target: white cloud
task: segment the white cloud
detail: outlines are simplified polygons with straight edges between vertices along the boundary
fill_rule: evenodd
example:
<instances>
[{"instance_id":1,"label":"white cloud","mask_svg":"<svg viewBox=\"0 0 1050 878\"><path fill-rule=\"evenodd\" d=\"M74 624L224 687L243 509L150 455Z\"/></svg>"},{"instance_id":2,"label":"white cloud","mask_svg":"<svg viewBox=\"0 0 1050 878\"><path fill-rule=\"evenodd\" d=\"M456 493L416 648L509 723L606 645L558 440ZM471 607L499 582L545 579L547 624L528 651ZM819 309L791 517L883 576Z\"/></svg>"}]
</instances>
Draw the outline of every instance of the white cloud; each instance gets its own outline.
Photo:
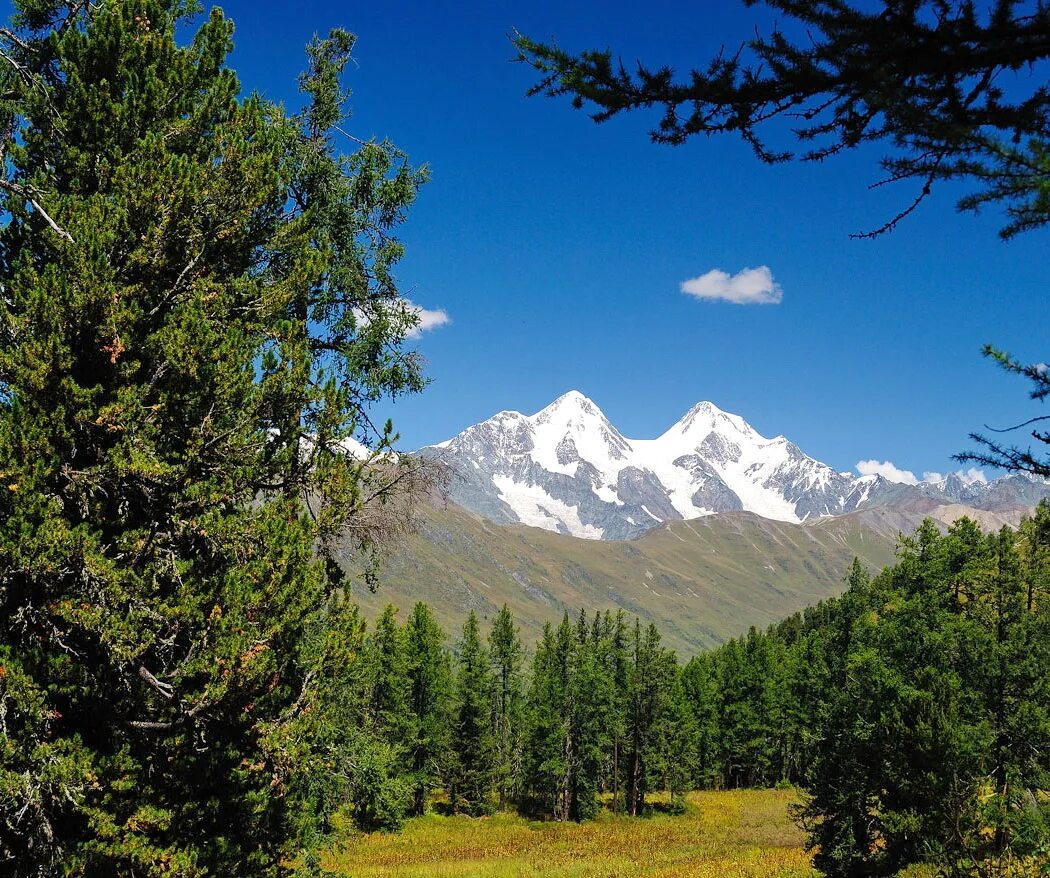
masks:
<instances>
[{"instance_id":1,"label":"white cloud","mask_svg":"<svg viewBox=\"0 0 1050 878\"><path fill-rule=\"evenodd\" d=\"M453 322L447 312L442 309L427 309L407 299L402 299L395 303L381 303L372 307L389 308L388 315L392 318L403 319L404 309L415 313L418 317L418 324L405 333L405 339L418 339L424 332L444 326ZM370 315L360 308L352 309L358 327L364 327L368 325L371 319Z\"/></svg>"},{"instance_id":2,"label":"white cloud","mask_svg":"<svg viewBox=\"0 0 1050 878\"><path fill-rule=\"evenodd\" d=\"M783 297L783 289L774 279L770 269L766 265L755 268L744 268L733 276L720 269L714 269L702 275L682 282L680 288L682 292L703 300L722 300L738 304L779 304Z\"/></svg>"},{"instance_id":3,"label":"white cloud","mask_svg":"<svg viewBox=\"0 0 1050 878\"><path fill-rule=\"evenodd\" d=\"M937 472L924 472L922 481L925 483L935 483L943 481L949 475L953 475L960 479L967 486L977 483L986 484L988 481L986 474L980 469L976 467L972 467L967 470L958 470L953 473L945 474Z\"/></svg>"},{"instance_id":4,"label":"white cloud","mask_svg":"<svg viewBox=\"0 0 1050 878\"><path fill-rule=\"evenodd\" d=\"M977 483L987 484L988 479L985 473L977 467L972 467L968 470L964 471L957 471L956 474L963 480L965 484L970 485Z\"/></svg>"},{"instance_id":5,"label":"white cloud","mask_svg":"<svg viewBox=\"0 0 1050 878\"><path fill-rule=\"evenodd\" d=\"M862 475L879 475L892 482L901 483L912 485L918 484L918 480L913 472L901 469L889 461L880 462L874 459L859 461L856 465L857 471Z\"/></svg>"},{"instance_id":6,"label":"white cloud","mask_svg":"<svg viewBox=\"0 0 1050 878\"><path fill-rule=\"evenodd\" d=\"M451 319L444 309L427 309L417 305L409 300L405 300L407 305L419 316L419 322L405 337L412 339L419 338L423 332L429 331L451 323Z\"/></svg>"},{"instance_id":7,"label":"white cloud","mask_svg":"<svg viewBox=\"0 0 1050 878\"><path fill-rule=\"evenodd\" d=\"M988 479L985 473L977 467L973 467L968 470L960 470L950 474L944 474L934 471L923 472L922 479L918 479L912 471L904 470L898 467L890 461L880 461L873 459L860 461L856 465L856 470L862 475L880 475L892 482L912 485L916 485L921 483L932 484L943 481L947 476L953 474L962 480L965 485L971 485L977 483L987 483Z\"/></svg>"}]
</instances>

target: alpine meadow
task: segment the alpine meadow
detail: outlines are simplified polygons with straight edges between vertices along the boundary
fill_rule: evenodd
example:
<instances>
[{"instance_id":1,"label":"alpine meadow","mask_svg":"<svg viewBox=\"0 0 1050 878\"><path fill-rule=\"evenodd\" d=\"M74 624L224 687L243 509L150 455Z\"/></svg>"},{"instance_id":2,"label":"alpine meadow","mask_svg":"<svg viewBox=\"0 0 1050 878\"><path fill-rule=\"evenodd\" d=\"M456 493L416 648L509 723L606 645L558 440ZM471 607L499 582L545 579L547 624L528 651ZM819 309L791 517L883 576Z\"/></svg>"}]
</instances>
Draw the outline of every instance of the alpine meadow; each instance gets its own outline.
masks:
<instances>
[{"instance_id":1,"label":"alpine meadow","mask_svg":"<svg viewBox=\"0 0 1050 878\"><path fill-rule=\"evenodd\" d=\"M1042 0L726 0L710 4L475 4L204 3L199 0L7 0L0 50L0 878L267 878L321 876L624 878L1050 878L1050 443L1044 310L1050 198L1050 11Z\"/></svg>"}]
</instances>

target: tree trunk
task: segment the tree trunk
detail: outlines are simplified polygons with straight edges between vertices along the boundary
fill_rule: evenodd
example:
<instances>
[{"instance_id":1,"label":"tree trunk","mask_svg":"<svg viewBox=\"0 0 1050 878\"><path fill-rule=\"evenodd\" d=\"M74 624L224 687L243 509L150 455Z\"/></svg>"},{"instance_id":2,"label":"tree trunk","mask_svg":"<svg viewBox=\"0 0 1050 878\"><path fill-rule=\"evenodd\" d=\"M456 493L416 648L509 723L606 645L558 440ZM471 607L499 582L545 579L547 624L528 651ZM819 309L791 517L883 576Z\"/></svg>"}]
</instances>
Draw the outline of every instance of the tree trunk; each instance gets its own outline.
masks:
<instances>
[{"instance_id":1,"label":"tree trunk","mask_svg":"<svg viewBox=\"0 0 1050 878\"><path fill-rule=\"evenodd\" d=\"M632 816L637 816L640 805L641 754L637 746L633 746L631 756L629 789L628 798L628 813Z\"/></svg>"}]
</instances>

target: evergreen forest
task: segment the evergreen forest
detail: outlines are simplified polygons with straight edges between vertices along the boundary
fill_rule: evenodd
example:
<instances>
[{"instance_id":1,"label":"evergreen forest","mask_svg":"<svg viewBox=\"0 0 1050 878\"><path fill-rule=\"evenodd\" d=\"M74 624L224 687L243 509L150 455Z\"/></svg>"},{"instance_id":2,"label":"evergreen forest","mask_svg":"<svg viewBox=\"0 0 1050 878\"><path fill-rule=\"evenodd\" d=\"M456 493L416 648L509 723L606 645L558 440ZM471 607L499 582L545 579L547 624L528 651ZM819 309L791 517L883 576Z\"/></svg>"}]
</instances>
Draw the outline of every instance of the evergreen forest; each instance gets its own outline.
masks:
<instances>
[{"instance_id":1,"label":"evergreen forest","mask_svg":"<svg viewBox=\"0 0 1050 878\"><path fill-rule=\"evenodd\" d=\"M898 563L873 577L855 561L843 595L683 662L660 643L659 631L617 611L586 612L548 624L535 648L522 643L506 607L484 627L472 612L460 632L443 632L422 602L402 620L392 605L370 626L356 616L346 631L345 663L325 709L343 732L331 742L329 783L315 792L341 804L360 830L393 830L430 808L479 817L511 806L538 819L586 821L602 810L632 816L681 807L688 790L796 786L804 792L795 815L808 832L817 867L829 875L892 875L912 863L938 863L955 874L1032 874L1044 866L1050 830L1050 675L1050 503L1015 529L983 534L972 520L961 519L943 534L929 521L900 544Z\"/></svg>"},{"instance_id":2,"label":"evergreen forest","mask_svg":"<svg viewBox=\"0 0 1050 878\"><path fill-rule=\"evenodd\" d=\"M425 602L366 619L354 602L354 587L380 589L382 551L411 528L408 494L424 494L436 479L418 458L398 453L393 423L372 420L379 405L426 388L425 362L409 344L423 317L397 284L402 224L430 173L387 139L348 136L349 94L342 83L356 37L338 28L307 45L294 109L243 85L229 65L234 25L222 12L189 0L14 0L10 27L0 28L0 814L0 877L316 876L339 830L396 832L412 817L441 811L474 819L508 810L559 826L614 815L626 821L685 808L687 790L790 786L816 868L832 878L878 878L917 864L960 878L1050 875L1050 505L1044 502L1017 527L986 533L965 517L943 532L930 521L901 540L895 564L874 575L854 561L841 596L684 661L661 643L660 630L618 610L587 606L550 620L537 643L524 642L509 609L445 632ZM1046 147L1038 142L1036 208L1046 212ZM1027 176L1015 225L1031 221ZM1045 397L1046 366L1026 374ZM348 558L364 581L347 581Z\"/></svg>"}]
</instances>

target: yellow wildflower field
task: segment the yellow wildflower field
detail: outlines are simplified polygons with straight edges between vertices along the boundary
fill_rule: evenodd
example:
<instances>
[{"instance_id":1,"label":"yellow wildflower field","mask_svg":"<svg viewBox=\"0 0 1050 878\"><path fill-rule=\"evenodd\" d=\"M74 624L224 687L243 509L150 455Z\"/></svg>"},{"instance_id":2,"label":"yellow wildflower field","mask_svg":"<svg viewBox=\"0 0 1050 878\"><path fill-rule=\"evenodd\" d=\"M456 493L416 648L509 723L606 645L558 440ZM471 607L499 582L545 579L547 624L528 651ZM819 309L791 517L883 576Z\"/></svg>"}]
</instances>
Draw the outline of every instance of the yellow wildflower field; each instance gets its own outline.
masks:
<instances>
[{"instance_id":1,"label":"yellow wildflower field","mask_svg":"<svg viewBox=\"0 0 1050 878\"><path fill-rule=\"evenodd\" d=\"M634 819L606 815L586 824L531 822L510 813L484 818L429 816L410 820L401 834L350 835L324 858L323 865L331 871L356 878L434 878L453 875L457 878L618 878L632 876L658 878L811 878L816 875L804 850L802 832L792 823L787 809L797 794L787 790L743 790L690 793L685 815L663 815Z\"/></svg>"}]
</instances>

